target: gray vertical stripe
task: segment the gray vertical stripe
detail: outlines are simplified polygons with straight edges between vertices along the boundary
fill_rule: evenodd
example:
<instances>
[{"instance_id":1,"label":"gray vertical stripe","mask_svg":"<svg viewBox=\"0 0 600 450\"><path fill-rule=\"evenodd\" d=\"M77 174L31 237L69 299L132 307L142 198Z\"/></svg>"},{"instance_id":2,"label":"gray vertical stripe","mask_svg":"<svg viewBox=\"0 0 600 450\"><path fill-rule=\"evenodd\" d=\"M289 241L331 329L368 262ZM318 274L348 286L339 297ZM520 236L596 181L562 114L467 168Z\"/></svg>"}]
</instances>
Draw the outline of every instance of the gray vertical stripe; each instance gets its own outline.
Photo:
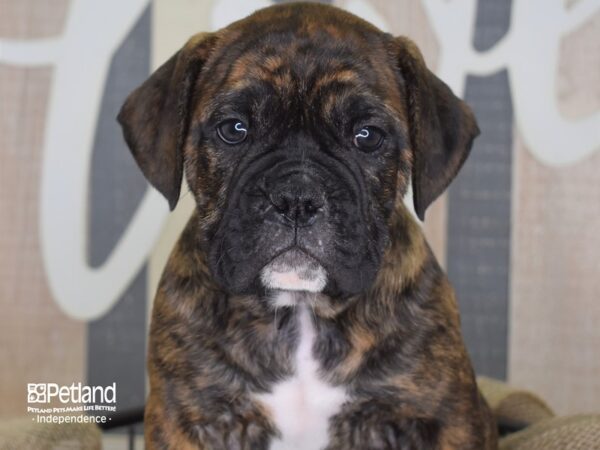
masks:
<instances>
[{"instance_id":1,"label":"gray vertical stripe","mask_svg":"<svg viewBox=\"0 0 600 450\"><path fill-rule=\"evenodd\" d=\"M108 75L96 130L92 161L92 167L90 191L90 230L89 261L92 266L99 266L105 261L128 224L147 186L146 182L141 172L137 167L124 142L120 128L116 121L117 114L124 100L129 93L148 77L150 69L150 14L148 9L114 55Z\"/></svg>"},{"instance_id":2,"label":"gray vertical stripe","mask_svg":"<svg viewBox=\"0 0 600 450\"><path fill-rule=\"evenodd\" d=\"M495 45L507 32L510 26L511 4L511 0L479 0L477 7L476 25L473 42L474 48L479 51L484 51L489 49Z\"/></svg>"},{"instance_id":3,"label":"gray vertical stripe","mask_svg":"<svg viewBox=\"0 0 600 450\"><path fill-rule=\"evenodd\" d=\"M450 188L448 200L448 239L447 248L449 277L456 289L462 317L462 325L466 343L477 372L502 379L506 377L507 368L510 235L513 115L507 72L503 71L488 77L467 77L465 99L473 108L482 132L476 140L472 153L459 175ZM490 49L508 31L510 24L511 0L478 0L474 44L479 51Z\"/></svg>"},{"instance_id":4,"label":"gray vertical stripe","mask_svg":"<svg viewBox=\"0 0 600 450\"><path fill-rule=\"evenodd\" d=\"M114 56L107 79L94 144L90 192L90 227L89 258L91 265L99 265L103 263L122 234L142 196L147 185L123 141L120 129L115 118L126 96L148 76L150 69L150 7L141 17ZM117 406L121 409L142 405L145 399L146 272L147 268L143 267L125 293L112 310L102 318L89 323L88 329L87 358L88 383L98 385L117 383Z\"/></svg>"},{"instance_id":5,"label":"gray vertical stripe","mask_svg":"<svg viewBox=\"0 0 600 450\"><path fill-rule=\"evenodd\" d=\"M483 78L467 77L466 100L473 108L482 131L474 146L471 155L457 178L451 186L449 194L448 241L448 275L456 290L461 312L464 337L477 372L502 379L506 378L507 356L507 331L509 280L511 161L512 157L512 108L506 70L495 75Z\"/></svg>"},{"instance_id":6,"label":"gray vertical stripe","mask_svg":"<svg viewBox=\"0 0 600 450\"><path fill-rule=\"evenodd\" d=\"M145 342L146 324L145 301L146 279L145 269L142 269L121 299L109 313L100 319L89 323L88 330L87 380L89 384L106 386L116 381L117 387L117 406L120 410L143 405L145 400Z\"/></svg>"}]
</instances>

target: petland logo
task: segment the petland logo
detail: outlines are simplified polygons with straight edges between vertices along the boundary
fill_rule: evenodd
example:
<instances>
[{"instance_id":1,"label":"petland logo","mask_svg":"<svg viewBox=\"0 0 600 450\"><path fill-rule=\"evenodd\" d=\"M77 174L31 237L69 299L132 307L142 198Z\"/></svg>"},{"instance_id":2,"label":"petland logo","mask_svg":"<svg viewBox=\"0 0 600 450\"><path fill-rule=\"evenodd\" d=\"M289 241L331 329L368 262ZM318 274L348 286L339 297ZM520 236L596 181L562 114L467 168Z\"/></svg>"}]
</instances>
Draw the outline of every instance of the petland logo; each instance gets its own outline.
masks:
<instances>
[{"instance_id":1,"label":"petland logo","mask_svg":"<svg viewBox=\"0 0 600 450\"><path fill-rule=\"evenodd\" d=\"M106 387L98 386L89 386L78 383L73 383L69 386L60 386L55 383L28 383L27 387L28 399L28 403L49 403L56 399L62 403L75 403L112 404L116 403L116 383Z\"/></svg>"},{"instance_id":2,"label":"petland logo","mask_svg":"<svg viewBox=\"0 0 600 450\"><path fill-rule=\"evenodd\" d=\"M27 383L27 412L35 416L31 419L38 423L54 423L58 424L69 423L91 423L102 424L113 419L106 414L116 414L116 382L108 386L89 386L76 383L60 386L55 383ZM58 402L66 406L57 406ZM51 402L55 406L49 406Z\"/></svg>"}]
</instances>

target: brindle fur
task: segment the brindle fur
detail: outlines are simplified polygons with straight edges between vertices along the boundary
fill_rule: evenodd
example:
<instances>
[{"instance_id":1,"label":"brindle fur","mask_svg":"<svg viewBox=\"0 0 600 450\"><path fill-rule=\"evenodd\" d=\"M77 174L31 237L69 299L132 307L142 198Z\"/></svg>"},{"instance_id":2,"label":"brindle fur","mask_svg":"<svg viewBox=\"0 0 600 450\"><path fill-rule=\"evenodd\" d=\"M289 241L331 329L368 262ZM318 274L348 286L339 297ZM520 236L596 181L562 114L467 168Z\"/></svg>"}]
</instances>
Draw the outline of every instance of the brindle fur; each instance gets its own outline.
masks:
<instances>
[{"instance_id":1,"label":"brindle fur","mask_svg":"<svg viewBox=\"0 0 600 450\"><path fill-rule=\"evenodd\" d=\"M348 299L343 308L316 307L314 311L318 333L315 351L330 382L347 388L352 398L332 421L332 440L327 450L358 449L495 449L495 430L489 409L479 394L462 340L457 306L452 289L426 243L419 226L400 203L392 219L393 234L398 237L387 250L377 280L367 293ZM269 440L277 434L265 410L250 400L250 392L268 392L275 382L291 374L295 341L290 338L296 327L293 310L275 312L254 296L240 297L228 296L214 284L202 255L194 250L198 245L198 215L190 221L171 257L156 298L149 344L149 371L152 390L146 413L148 448L267 449Z\"/></svg>"},{"instance_id":2,"label":"brindle fur","mask_svg":"<svg viewBox=\"0 0 600 450\"><path fill-rule=\"evenodd\" d=\"M464 162L477 129L471 111L428 72L416 47L406 39L388 36L363 21L334 8L315 5L270 7L217 33L197 36L128 99L120 115L128 143L147 178L175 207L184 170L198 206L171 255L160 284L153 309L148 360L150 391L145 418L146 449L266 450L278 432L268 412L252 394L270 392L276 383L292 375L297 334L296 311L291 308L273 309L260 291L231 292L215 275L209 249L227 209L230 187L243 165L222 154L208 142L202 133L225 92L268 85L274 96L290 103L275 109L258 100L251 106L257 118L291 110L295 98L311 106L324 125L336 127L347 88L374 92L396 121L396 128L406 137L380 166L366 164L363 173L388 233L376 273L365 289L350 295L304 294L313 307L317 337L313 350L327 382L345 388L350 399L331 420L328 450L423 449L490 450L496 448L495 426L488 407L479 393L461 335L459 317L453 290L430 250L419 227L401 200L412 177L416 212L422 217L428 204L442 192ZM328 42L327 52L352 50L364 58L352 67L327 54L298 68L302 46ZM274 28L279 39L257 39L253 30ZM293 25L300 30L303 40L291 39L284 29ZM441 141L451 151L447 154L434 153ZM294 126L302 126L311 118L298 116ZM362 68L372 68L369 81ZM439 123L450 120L450 130ZM298 71L308 75L298 79Z\"/></svg>"}]
</instances>

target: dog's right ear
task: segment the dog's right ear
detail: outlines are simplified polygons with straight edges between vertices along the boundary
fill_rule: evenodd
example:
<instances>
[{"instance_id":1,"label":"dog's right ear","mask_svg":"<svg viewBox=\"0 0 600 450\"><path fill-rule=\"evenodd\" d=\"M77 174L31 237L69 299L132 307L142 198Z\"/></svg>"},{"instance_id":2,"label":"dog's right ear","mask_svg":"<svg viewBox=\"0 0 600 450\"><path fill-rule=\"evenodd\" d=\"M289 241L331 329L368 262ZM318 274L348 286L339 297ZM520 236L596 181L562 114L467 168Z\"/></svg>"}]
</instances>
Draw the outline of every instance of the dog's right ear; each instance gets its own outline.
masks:
<instances>
[{"instance_id":1,"label":"dog's right ear","mask_svg":"<svg viewBox=\"0 0 600 450\"><path fill-rule=\"evenodd\" d=\"M131 151L136 162L149 182L167 198L171 211L175 208L179 198L183 172L183 144L188 131L190 116L190 105L193 94L193 87L203 65L215 44L216 39L214 35L209 33L201 33L192 37L185 46L159 68L139 87L128 96L118 115L117 119L122 127L125 140Z\"/></svg>"}]
</instances>

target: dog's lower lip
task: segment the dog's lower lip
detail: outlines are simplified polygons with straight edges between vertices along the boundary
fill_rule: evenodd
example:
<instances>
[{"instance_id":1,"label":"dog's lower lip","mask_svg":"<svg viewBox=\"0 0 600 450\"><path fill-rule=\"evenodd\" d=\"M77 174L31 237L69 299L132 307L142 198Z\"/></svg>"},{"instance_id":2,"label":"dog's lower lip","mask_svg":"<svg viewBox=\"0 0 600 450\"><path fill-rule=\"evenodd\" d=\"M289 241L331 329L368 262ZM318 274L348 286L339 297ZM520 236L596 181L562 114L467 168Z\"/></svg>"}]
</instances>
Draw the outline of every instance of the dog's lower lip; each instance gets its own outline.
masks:
<instances>
[{"instance_id":1,"label":"dog's lower lip","mask_svg":"<svg viewBox=\"0 0 600 450\"><path fill-rule=\"evenodd\" d=\"M265 267L271 263L276 259L282 255L286 253L294 250L299 252L312 259L317 263L326 269L326 265L317 257L313 255L310 251L303 247L296 244L294 244L276 253L266 262Z\"/></svg>"}]
</instances>

